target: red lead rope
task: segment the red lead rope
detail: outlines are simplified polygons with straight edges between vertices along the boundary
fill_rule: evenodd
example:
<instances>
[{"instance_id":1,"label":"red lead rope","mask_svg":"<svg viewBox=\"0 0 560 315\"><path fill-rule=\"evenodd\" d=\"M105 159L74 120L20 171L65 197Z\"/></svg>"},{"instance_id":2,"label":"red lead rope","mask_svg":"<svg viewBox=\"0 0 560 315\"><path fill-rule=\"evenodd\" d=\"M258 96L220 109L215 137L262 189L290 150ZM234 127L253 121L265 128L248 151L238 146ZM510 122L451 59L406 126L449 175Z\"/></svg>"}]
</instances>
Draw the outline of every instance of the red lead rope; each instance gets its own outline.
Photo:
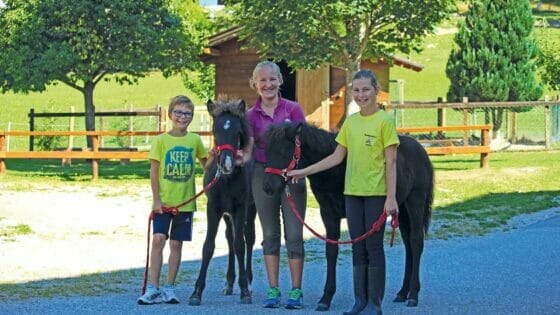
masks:
<instances>
[{"instance_id":1,"label":"red lead rope","mask_svg":"<svg viewBox=\"0 0 560 315\"><path fill-rule=\"evenodd\" d=\"M314 235L318 238L328 243L333 244L349 244L358 242L363 240L367 238L373 234L381 230L382 227L386 220L387 216L386 212L384 211L377 220L367 232L357 238L346 241L341 241L329 239L321 235L308 225L301 216L290 193L288 185L286 183L285 189L285 193L293 212L299 221ZM394 243L394 238L396 229L399 225L398 218L398 214L394 214L390 216L392 217L391 224L392 229L390 243L391 248Z\"/></svg>"},{"instance_id":2,"label":"red lead rope","mask_svg":"<svg viewBox=\"0 0 560 315\"><path fill-rule=\"evenodd\" d=\"M165 213L169 213L174 216L178 214L179 208L193 201L216 184L221 174L219 167L213 180L201 191L191 198L175 206L166 207L162 207L162 211ZM141 292L141 296L145 293L147 285L149 265L150 253L150 243L151 227L151 223L154 217L155 213L151 211L148 219L147 238L147 244L146 261L144 275L143 284Z\"/></svg>"}]
</instances>

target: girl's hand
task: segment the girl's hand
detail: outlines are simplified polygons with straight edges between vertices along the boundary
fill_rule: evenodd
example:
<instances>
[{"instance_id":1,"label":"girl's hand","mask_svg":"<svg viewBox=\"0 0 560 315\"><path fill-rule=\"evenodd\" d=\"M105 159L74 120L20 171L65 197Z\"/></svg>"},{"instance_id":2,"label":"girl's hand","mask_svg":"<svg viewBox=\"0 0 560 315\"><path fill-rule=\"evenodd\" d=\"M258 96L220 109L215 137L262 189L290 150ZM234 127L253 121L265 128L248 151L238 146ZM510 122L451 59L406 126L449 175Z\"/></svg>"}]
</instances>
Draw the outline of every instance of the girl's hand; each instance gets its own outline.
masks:
<instances>
[{"instance_id":1,"label":"girl's hand","mask_svg":"<svg viewBox=\"0 0 560 315\"><path fill-rule=\"evenodd\" d=\"M388 216L393 215L398 215L398 205L395 198L394 197L392 198L387 198L384 207L385 211Z\"/></svg>"},{"instance_id":2,"label":"girl's hand","mask_svg":"<svg viewBox=\"0 0 560 315\"><path fill-rule=\"evenodd\" d=\"M291 177L293 182L297 182L297 180L298 180L305 177L306 175L304 170L300 169L298 169L294 170L288 171L286 175L289 177Z\"/></svg>"}]
</instances>

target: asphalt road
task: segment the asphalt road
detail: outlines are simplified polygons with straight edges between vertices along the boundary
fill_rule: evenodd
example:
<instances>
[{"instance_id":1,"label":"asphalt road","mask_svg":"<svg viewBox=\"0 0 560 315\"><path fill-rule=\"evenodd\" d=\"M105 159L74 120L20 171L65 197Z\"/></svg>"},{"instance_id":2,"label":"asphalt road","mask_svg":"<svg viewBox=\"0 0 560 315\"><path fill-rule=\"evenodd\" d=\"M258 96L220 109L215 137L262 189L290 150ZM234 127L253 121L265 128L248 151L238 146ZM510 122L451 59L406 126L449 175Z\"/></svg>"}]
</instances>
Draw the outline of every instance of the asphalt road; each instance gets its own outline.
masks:
<instances>
[{"instance_id":1,"label":"asphalt road","mask_svg":"<svg viewBox=\"0 0 560 315\"><path fill-rule=\"evenodd\" d=\"M426 242L421 269L422 288L418 307L412 308L391 302L401 283L404 250L401 246L386 248L388 273L386 294L383 305L384 314L560 314L560 216L557 214L547 219L505 232L497 232L480 237L463 238L445 241L432 239ZM220 291L222 280L210 272L201 307L195 307L186 305L193 286L179 286L177 292L183 303L175 305L140 306L136 304L137 288L131 289L123 293L90 297L74 296L50 298L35 298L31 300L0 302L0 314L118 314L126 313L141 314L145 313L242 314L278 314L282 313L305 314L317 313L314 308L322 290L324 279L324 259L306 261L303 286L305 309L297 311L281 309L267 310L260 306L265 294L265 282L261 264L256 265L256 279L253 284L253 305L243 305L239 303L238 289L233 296L222 296ZM352 306L351 258L346 249L339 261L338 288L330 311L323 314L339 314ZM285 265L281 274L281 290L287 293L289 282ZM215 257L210 266L211 270L225 263L224 257ZM254 258L262 254L256 251Z\"/></svg>"}]
</instances>

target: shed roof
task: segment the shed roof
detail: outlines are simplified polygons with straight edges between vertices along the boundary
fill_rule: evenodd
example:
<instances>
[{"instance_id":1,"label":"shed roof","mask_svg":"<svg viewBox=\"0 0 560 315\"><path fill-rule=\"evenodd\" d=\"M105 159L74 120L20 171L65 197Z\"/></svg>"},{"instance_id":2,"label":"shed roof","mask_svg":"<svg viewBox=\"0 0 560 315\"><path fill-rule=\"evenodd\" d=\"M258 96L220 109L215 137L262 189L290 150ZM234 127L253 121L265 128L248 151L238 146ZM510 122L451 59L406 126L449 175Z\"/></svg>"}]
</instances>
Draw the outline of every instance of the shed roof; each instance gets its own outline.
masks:
<instances>
[{"instance_id":1,"label":"shed roof","mask_svg":"<svg viewBox=\"0 0 560 315\"><path fill-rule=\"evenodd\" d=\"M238 39L240 31L242 27L240 26L235 26L219 33L213 35L208 38L208 43L207 47L203 50L203 57L216 57L220 56L219 46L224 43L234 39ZM414 62L405 58L394 55L387 56L392 62L393 64L409 69L419 72L425 67L422 64ZM385 58L379 58L382 60Z\"/></svg>"}]
</instances>

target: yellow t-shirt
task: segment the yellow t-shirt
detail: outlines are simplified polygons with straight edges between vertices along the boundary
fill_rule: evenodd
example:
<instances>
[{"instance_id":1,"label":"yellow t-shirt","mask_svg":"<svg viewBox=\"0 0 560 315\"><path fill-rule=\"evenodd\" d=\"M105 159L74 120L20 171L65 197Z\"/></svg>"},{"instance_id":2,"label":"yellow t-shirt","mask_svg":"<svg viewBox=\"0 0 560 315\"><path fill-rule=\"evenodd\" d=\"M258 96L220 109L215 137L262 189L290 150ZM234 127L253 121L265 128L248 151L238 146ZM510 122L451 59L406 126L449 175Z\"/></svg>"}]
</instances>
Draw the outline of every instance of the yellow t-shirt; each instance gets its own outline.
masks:
<instances>
[{"instance_id":1,"label":"yellow t-shirt","mask_svg":"<svg viewBox=\"0 0 560 315\"><path fill-rule=\"evenodd\" d=\"M345 186L344 193L347 195L364 196L386 196L385 164L384 149L389 146L395 144L399 145L399 141L392 116L381 110L372 115L362 116L359 112L351 115L344 122L339 133L336 138L336 141L347 149L347 163L345 177Z\"/></svg>"},{"instance_id":2,"label":"yellow t-shirt","mask_svg":"<svg viewBox=\"0 0 560 315\"><path fill-rule=\"evenodd\" d=\"M159 188L161 201L164 206L175 206L187 200L195 195L195 184L194 175L196 158L205 158L208 154L202 142L201 137L197 134L189 132L184 137L175 137L165 133L154 138L150 151L149 158L160 162L159 173ZM178 210L191 212L196 210L196 202L192 201Z\"/></svg>"}]
</instances>

